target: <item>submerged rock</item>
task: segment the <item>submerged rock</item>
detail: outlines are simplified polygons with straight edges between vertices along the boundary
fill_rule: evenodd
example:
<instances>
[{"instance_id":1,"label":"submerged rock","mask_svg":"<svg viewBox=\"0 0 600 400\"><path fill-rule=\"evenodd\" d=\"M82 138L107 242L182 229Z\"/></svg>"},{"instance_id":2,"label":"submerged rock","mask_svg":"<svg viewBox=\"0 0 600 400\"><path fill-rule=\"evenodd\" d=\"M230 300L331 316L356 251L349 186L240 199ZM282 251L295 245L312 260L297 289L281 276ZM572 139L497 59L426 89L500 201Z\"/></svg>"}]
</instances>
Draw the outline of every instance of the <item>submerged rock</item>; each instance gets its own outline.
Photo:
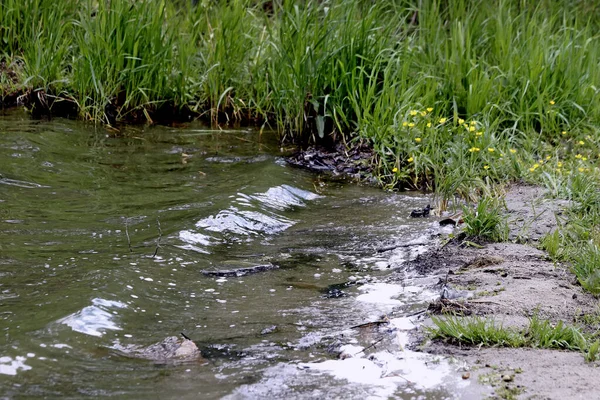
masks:
<instances>
[{"instance_id":1,"label":"submerged rock","mask_svg":"<svg viewBox=\"0 0 600 400\"><path fill-rule=\"evenodd\" d=\"M249 267L244 267L228 269L216 270L202 270L202 274L207 276L226 277L239 277L243 276L257 273L272 270L280 268L276 265L268 263L268 264L257 265Z\"/></svg>"},{"instance_id":2,"label":"submerged rock","mask_svg":"<svg viewBox=\"0 0 600 400\"><path fill-rule=\"evenodd\" d=\"M160 362L179 361L186 361L203 360L200 350L192 340L175 336L170 336L159 342L145 347L133 345L126 346L116 349L130 357L141 358Z\"/></svg>"},{"instance_id":3,"label":"submerged rock","mask_svg":"<svg viewBox=\"0 0 600 400\"><path fill-rule=\"evenodd\" d=\"M411 211L410 217L415 218L423 217L427 217L430 215L430 211L432 210L431 206L428 204L427 206L421 209L415 209Z\"/></svg>"},{"instance_id":4,"label":"submerged rock","mask_svg":"<svg viewBox=\"0 0 600 400\"><path fill-rule=\"evenodd\" d=\"M272 325L272 326L267 327L262 330L261 331L260 335L265 335L273 333L277 331L278 331L278 327L276 325Z\"/></svg>"}]
</instances>

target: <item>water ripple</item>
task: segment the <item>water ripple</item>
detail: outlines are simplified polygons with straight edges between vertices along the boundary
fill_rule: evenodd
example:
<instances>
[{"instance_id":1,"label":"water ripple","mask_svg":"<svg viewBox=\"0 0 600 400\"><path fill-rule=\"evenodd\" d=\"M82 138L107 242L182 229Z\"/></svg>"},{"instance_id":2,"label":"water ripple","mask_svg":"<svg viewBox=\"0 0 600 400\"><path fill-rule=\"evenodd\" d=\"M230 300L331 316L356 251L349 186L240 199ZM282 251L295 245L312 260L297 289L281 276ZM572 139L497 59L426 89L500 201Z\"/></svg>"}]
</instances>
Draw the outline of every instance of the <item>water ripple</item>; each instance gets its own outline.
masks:
<instances>
[{"instance_id":1,"label":"water ripple","mask_svg":"<svg viewBox=\"0 0 600 400\"><path fill-rule=\"evenodd\" d=\"M100 337L105 334L104 330L122 330L113 320L114 315L108 311L111 308L126 308L127 306L120 302L96 298L92 300L93 305L85 308L58 321L58 322L66 325L70 327L75 331L89 335Z\"/></svg>"}]
</instances>

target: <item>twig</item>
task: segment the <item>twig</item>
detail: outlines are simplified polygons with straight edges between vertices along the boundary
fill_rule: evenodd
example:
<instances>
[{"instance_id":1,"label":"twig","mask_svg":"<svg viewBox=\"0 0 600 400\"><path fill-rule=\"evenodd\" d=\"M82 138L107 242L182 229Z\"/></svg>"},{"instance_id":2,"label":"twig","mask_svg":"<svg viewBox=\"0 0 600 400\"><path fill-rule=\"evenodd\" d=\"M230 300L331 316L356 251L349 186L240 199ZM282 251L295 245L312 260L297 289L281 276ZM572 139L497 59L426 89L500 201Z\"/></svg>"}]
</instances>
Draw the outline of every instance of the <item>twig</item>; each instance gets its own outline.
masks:
<instances>
[{"instance_id":1,"label":"twig","mask_svg":"<svg viewBox=\"0 0 600 400\"><path fill-rule=\"evenodd\" d=\"M389 323L389 320L379 320L381 321L377 321L369 322L365 323L350 327L350 329L362 328L376 326Z\"/></svg>"},{"instance_id":2,"label":"twig","mask_svg":"<svg viewBox=\"0 0 600 400\"><path fill-rule=\"evenodd\" d=\"M157 217L157 226L159 234L157 241L155 250L153 256L152 254L152 258L155 258L158 252L158 249L161 247L160 244L162 236L162 232L160 222L158 216Z\"/></svg>"},{"instance_id":3,"label":"twig","mask_svg":"<svg viewBox=\"0 0 600 400\"><path fill-rule=\"evenodd\" d=\"M128 244L129 250L131 252L133 252L131 244L131 241L128 230L128 220L126 217L125 222L125 231Z\"/></svg>"},{"instance_id":4,"label":"twig","mask_svg":"<svg viewBox=\"0 0 600 400\"><path fill-rule=\"evenodd\" d=\"M417 311L404 315L406 316L404 317L413 317L427 312L428 310L429 309L425 309Z\"/></svg>"},{"instance_id":5,"label":"twig","mask_svg":"<svg viewBox=\"0 0 600 400\"><path fill-rule=\"evenodd\" d=\"M395 372L393 372L389 374L385 374L381 376L382 378L393 377L398 377L404 379L407 383L412 384L414 383L405 377L401 375L394 371Z\"/></svg>"},{"instance_id":6,"label":"twig","mask_svg":"<svg viewBox=\"0 0 600 400\"><path fill-rule=\"evenodd\" d=\"M360 351L354 354L355 355L357 355L363 352L364 352L379 343L385 339L385 336L384 336L370 345L364 348Z\"/></svg>"},{"instance_id":7,"label":"twig","mask_svg":"<svg viewBox=\"0 0 600 400\"><path fill-rule=\"evenodd\" d=\"M471 303L480 304L493 304L504 307L509 307L516 308L516 307L505 304L498 303L498 302L483 300L467 300L467 304L473 304Z\"/></svg>"},{"instance_id":8,"label":"twig","mask_svg":"<svg viewBox=\"0 0 600 400\"><path fill-rule=\"evenodd\" d=\"M416 242L418 243L407 243L399 244L383 247L375 250L377 251L375 252L380 253L390 251L399 248L405 248L415 246L420 246L427 245L427 243L422 243Z\"/></svg>"}]
</instances>

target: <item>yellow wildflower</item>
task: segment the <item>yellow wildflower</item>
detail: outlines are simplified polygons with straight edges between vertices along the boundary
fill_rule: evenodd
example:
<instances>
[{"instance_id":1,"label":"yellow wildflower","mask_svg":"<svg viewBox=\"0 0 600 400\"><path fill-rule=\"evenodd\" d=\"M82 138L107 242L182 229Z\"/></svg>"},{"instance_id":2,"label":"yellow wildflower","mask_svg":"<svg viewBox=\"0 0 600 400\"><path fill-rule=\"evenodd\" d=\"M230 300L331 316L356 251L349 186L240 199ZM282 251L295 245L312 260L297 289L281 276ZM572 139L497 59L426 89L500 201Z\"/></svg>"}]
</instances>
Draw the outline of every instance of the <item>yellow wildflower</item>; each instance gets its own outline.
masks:
<instances>
[{"instance_id":1,"label":"yellow wildflower","mask_svg":"<svg viewBox=\"0 0 600 400\"><path fill-rule=\"evenodd\" d=\"M411 158L407 158L409 159L407 160L409 163L414 161L413 157L409 157Z\"/></svg>"},{"instance_id":2,"label":"yellow wildflower","mask_svg":"<svg viewBox=\"0 0 600 400\"><path fill-rule=\"evenodd\" d=\"M490 167L487 165L486 164L483 168L486 170L488 170Z\"/></svg>"},{"instance_id":3,"label":"yellow wildflower","mask_svg":"<svg viewBox=\"0 0 600 400\"><path fill-rule=\"evenodd\" d=\"M535 170L535 168L531 167L533 168L529 168L530 173L531 172L534 172Z\"/></svg>"},{"instance_id":4,"label":"yellow wildflower","mask_svg":"<svg viewBox=\"0 0 600 400\"><path fill-rule=\"evenodd\" d=\"M478 136L478 137L483 135L483 132L479 131L477 133L476 131L476 136Z\"/></svg>"},{"instance_id":5,"label":"yellow wildflower","mask_svg":"<svg viewBox=\"0 0 600 400\"><path fill-rule=\"evenodd\" d=\"M488 148L488 152L492 153L496 150L494 148Z\"/></svg>"},{"instance_id":6,"label":"yellow wildflower","mask_svg":"<svg viewBox=\"0 0 600 400\"><path fill-rule=\"evenodd\" d=\"M420 143L422 139L420 137L416 137L418 138L415 138L415 141L418 143Z\"/></svg>"},{"instance_id":7,"label":"yellow wildflower","mask_svg":"<svg viewBox=\"0 0 600 400\"><path fill-rule=\"evenodd\" d=\"M469 126L469 131L472 132L473 132L477 129L473 126L471 126L470 128Z\"/></svg>"},{"instance_id":8,"label":"yellow wildflower","mask_svg":"<svg viewBox=\"0 0 600 400\"><path fill-rule=\"evenodd\" d=\"M433 108L432 107L428 107L426 110L428 111L426 112L432 112L433 110Z\"/></svg>"},{"instance_id":9,"label":"yellow wildflower","mask_svg":"<svg viewBox=\"0 0 600 400\"><path fill-rule=\"evenodd\" d=\"M427 114L427 112L425 111L421 111L420 115L421 113L421 116L426 116Z\"/></svg>"},{"instance_id":10,"label":"yellow wildflower","mask_svg":"<svg viewBox=\"0 0 600 400\"><path fill-rule=\"evenodd\" d=\"M553 101L552 99L549 103L551 104L549 105L554 105L555 103L554 99Z\"/></svg>"},{"instance_id":11,"label":"yellow wildflower","mask_svg":"<svg viewBox=\"0 0 600 400\"><path fill-rule=\"evenodd\" d=\"M574 157L577 159L581 159L583 156L580 154L578 154Z\"/></svg>"},{"instance_id":12,"label":"yellow wildflower","mask_svg":"<svg viewBox=\"0 0 600 400\"><path fill-rule=\"evenodd\" d=\"M546 160L550 160L551 158L550 154L549 156L548 154L546 157Z\"/></svg>"},{"instance_id":13,"label":"yellow wildflower","mask_svg":"<svg viewBox=\"0 0 600 400\"><path fill-rule=\"evenodd\" d=\"M430 122L425 125L429 128L432 126L432 123Z\"/></svg>"},{"instance_id":14,"label":"yellow wildflower","mask_svg":"<svg viewBox=\"0 0 600 400\"><path fill-rule=\"evenodd\" d=\"M585 142L581 140L577 143L580 145L584 145L585 143Z\"/></svg>"},{"instance_id":15,"label":"yellow wildflower","mask_svg":"<svg viewBox=\"0 0 600 400\"><path fill-rule=\"evenodd\" d=\"M403 128L404 127L408 126L408 122L404 121L402 124Z\"/></svg>"},{"instance_id":16,"label":"yellow wildflower","mask_svg":"<svg viewBox=\"0 0 600 400\"><path fill-rule=\"evenodd\" d=\"M516 149L510 149L510 153L514 154L518 151Z\"/></svg>"},{"instance_id":17,"label":"yellow wildflower","mask_svg":"<svg viewBox=\"0 0 600 400\"><path fill-rule=\"evenodd\" d=\"M561 135L565 135L568 133L565 131L560 132L563 134Z\"/></svg>"},{"instance_id":18,"label":"yellow wildflower","mask_svg":"<svg viewBox=\"0 0 600 400\"><path fill-rule=\"evenodd\" d=\"M459 117L458 122L459 125L464 123L465 122L464 119L460 118Z\"/></svg>"},{"instance_id":19,"label":"yellow wildflower","mask_svg":"<svg viewBox=\"0 0 600 400\"><path fill-rule=\"evenodd\" d=\"M581 167L577 169L580 171L578 172L584 172L585 169Z\"/></svg>"},{"instance_id":20,"label":"yellow wildflower","mask_svg":"<svg viewBox=\"0 0 600 400\"><path fill-rule=\"evenodd\" d=\"M560 169L563 165L563 163L562 162L558 162L557 165Z\"/></svg>"},{"instance_id":21,"label":"yellow wildflower","mask_svg":"<svg viewBox=\"0 0 600 400\"><path fill-rule=\"evenodd\" d=\"M408 123L408 127L414 127L415 125L415 124L411 122L412 123Z\"/></svg>"},{"instance_id":22,"label":"yellow wildflower","mask_svg":"<svg viewBox=\"0 0 600 400\"><path fill-rule=\"evenodd\" d=\"M415 116L419 113L415 110L411 110L410 113L411 116Z\"/></svg>"},{"instance_id":23,"label":"yellow wildflower","mask_svg":"<svg viewBox=\"0 0 600 400\"><path fill-rule=\"evenodd\" d=\"M476 125L476 121L472 121L471 120L470 125L474 125L472 126Z\"/></svg>"},{"instance_id":24,"label":"yellow wildflower","mask_svg":"<svg viewBox=\"0 0 600 400\"><path fill-rule=\"evenodd\" d=\"M447 120L447 118L443 118L445 117L441 118L440 117L439 122L440 124L444 124Z\"/></svg>"},{"instance_id":25,"label":"yellow wildflower","mask_svg":"<svg viewBox=\"0 0 600 400\"><path fill-rule=\"evenodd\" d=\"M392 170L393 174L394 173L398 172L398 168L396 167L395 166Z\"/></svg>"},{"instance_id":26,"label":"yellow wildflower","mask_svg":"<svg viewBox=\"0 0 600 400\"><path fill-rule=\"evenodd\" d=\"M587 161L587 157L582 157L582 161Z\"/></svg>"},{"instance_id":27,"label":"yellow wildflower","mask_svg":"<svg viewBox=\"0 0 600 400\"><path fill-rule=\"evenodd\" d=\"M538 168L540 165L537 163L536 162L533 166L534 169Z\"/></svg>"}]
</instances>

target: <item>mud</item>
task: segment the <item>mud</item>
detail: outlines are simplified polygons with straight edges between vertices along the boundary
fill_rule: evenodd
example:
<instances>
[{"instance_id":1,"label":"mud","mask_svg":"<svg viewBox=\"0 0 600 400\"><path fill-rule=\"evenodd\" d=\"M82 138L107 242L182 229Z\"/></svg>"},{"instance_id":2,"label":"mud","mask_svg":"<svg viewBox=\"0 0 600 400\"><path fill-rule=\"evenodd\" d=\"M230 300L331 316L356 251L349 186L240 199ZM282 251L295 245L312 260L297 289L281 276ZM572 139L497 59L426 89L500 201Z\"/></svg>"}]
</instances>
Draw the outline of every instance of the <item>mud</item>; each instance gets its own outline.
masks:
<instances>
[{"instance_id":1,"label":"mud","mask_svg":"<svg viewBox=\"0 0 600 400\"><path fill-rule=\"evenodd\" d=\"M591 321L598 315L598 301L579 286L568 265L553 263L542 250L536 248L537 242L556 227L556 219L569 206L568 202L546 198L543 188L528 186L512 186L506 193L506 213L510 230L510 242L485 244L481 248L465 245L465 241L455 240L421 255L409 264L409 269L421 276L437 276L441 299L431 304L430 313L448 312L466 315L480 315L493 320L499 325L520 329L528 325L530 317L535 314L554 323L559 321L580 326L589 332L595 331L595 327L584 323ZM432 324L428 316L418 335L419 349L429 353L455 357L465 363L465 378L478 380L493 387L495 398L537 398L541 399L596 398L599 392L596 388L600 373L597 363L585 363L583 353L563 351L535 349L477 348L453 345L439 341L423 343L426 327Z\"/></svg>"}]
</instances>

